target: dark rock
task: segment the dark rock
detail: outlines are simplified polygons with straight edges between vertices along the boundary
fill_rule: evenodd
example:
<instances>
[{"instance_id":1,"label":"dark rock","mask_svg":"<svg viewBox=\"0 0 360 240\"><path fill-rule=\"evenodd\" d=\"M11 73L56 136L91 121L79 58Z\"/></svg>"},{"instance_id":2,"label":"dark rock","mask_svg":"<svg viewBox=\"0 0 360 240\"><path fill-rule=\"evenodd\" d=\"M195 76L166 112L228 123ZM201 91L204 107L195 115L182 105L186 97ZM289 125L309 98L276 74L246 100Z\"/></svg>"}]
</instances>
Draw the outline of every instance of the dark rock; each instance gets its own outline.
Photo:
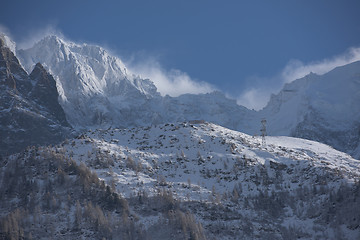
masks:
<instances>
[{"instance_id":1,"label":"dark rock","mask_svg":"<svg viewBox=\"0 0 360 240\"><path fill-rule=\"evenodd\" d=\"M58 102L58 93L56 87L56 83L52 76L45 71L41 64L37 64L32 73L28 75L15 56L0 37L0 137L0 155L8 155L19 151L31 145L44 145L57 143L70 135L72 130L66 119L65 114L61 106Z\"/></svg>"}]
</instances>

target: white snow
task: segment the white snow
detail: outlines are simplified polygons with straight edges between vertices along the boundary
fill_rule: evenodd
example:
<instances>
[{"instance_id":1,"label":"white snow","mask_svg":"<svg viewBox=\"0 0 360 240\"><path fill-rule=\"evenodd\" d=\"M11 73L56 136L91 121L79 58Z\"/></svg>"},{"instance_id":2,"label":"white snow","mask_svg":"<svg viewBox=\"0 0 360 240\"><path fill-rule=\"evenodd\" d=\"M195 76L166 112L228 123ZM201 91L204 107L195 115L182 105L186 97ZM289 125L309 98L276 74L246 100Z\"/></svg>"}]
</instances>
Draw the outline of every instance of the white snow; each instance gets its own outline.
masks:
<instances>
[{"instance_id":1,"label":"white snow","mask_svg":"<svg viewBox=\"0 0 360 240\"><path fill-rule=\"evenodd\" d=\"M129 102L138 100L136 98L142 98L158 96L156 89L152 82L140 78L125 70L125 66L119 58L109 55L107 51L100 47L86 44L77 44L63 40L55 36L48 36L29 49L18 51L18 55L22 63L29 73L36 63L40 62L55 78L60 97L60 103L63 107L69 121L74 125L91 125L90 120L83 117L93 115L93 102L100 100L103 109L110 111L114 108L116 108L116 104L112 105L107 99L111 97L122 96Z\"/></svg>"},{"instance_id":2,"label":"white snow","mask_svg":"<svg viewBox=\"0 0 360 240\"><path fill-rule=\"evenodd\" d=\"M11 38L3 33L0 32L0 38L4 40L5 44L14 54L15 56L16 54L16 44L15 42L11 40Z\"/></svg>"},{"instance_id":3,"label":"white snow","mask_svg":"<svg viewBox=\"0 0 360 240\"><path fill-rule=\"evenodd\" d=\"M243 186L243 194L258 194L258 188L251 179L251 175L266 167L269 177L276 176L271 164L282 164L297 171L308 169L307 178L300 180L304 176L284 175L284 185L289 184L295 188L300 185L313 184L313 177L317 174L321 175L328 171L336 172L341 171L344 179L350 183L360 176L359 170L360 165L359 161L326 145L312 141L288 137L266 137L267 146L261 146L261 137L254 137L209 123L194 125L185 123L154 126L145 128L97 130L93 132L91 131L63 147L74 159L85 162L89 166L93 166L98 175L109 183L110 179L114 179L116 187L120 193L126 197L134 195L139 191L144 191L151 195L155 194L159 189L164 188L171 190L176 198L183 200L205 201L233 190L235 184L241 182ZM108 167L95 167L92 162L97 158L104 162L109 158L115 161L110 171ZM244 168L238 168L239 175L233 169L243 165L245 160L247 165L257 167L246 173ZM132 167L127 162L130 156L134 162ZM329 182L330 187L337 187L335 183ZM292 179L299 179L295 184Z\"/></svg>"}]
</instances>

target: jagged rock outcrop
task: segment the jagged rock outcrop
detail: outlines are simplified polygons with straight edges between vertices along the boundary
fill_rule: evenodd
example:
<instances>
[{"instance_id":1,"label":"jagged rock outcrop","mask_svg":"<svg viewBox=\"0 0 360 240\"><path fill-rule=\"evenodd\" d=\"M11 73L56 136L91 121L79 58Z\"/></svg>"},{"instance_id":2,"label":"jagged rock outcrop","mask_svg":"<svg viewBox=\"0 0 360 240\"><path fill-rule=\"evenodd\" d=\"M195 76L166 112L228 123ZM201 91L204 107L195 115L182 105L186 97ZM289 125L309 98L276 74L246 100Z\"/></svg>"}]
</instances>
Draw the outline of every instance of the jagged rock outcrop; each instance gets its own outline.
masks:
<instances>
[{"instance_id":1,"label":"jagged rock outcrop","mask_svg":"<svg viewBox=\"0 0 360 240\"><path fill-rule=\"evenodd\" d=\"M66 126L70 126L67 121L65 115L64 111L58 102L58 94L55 81L52 76L48 73L40 63L38 63L30 75L29 74L30 79L36 83L28 96L40 105L48 110L50 114L56 118L62 125Z\"/></svg>"},{"instance_id":2,"label":"jagged rock outcrop","mask_svg":"<svg viewBox=\"0 0 360 240\"><path fill-rule=\"evenodd\" d=\"M7 155L18 151L28 146L33 145L51 144L62 140L71 133L71 127L67 121L64 111L57 101L58 95L55 81L49 73L38 63L30 75L27 74L12 51L6 45L4 39L0 37L0 127L0 155Z\"/></svg>"}]
</instances>

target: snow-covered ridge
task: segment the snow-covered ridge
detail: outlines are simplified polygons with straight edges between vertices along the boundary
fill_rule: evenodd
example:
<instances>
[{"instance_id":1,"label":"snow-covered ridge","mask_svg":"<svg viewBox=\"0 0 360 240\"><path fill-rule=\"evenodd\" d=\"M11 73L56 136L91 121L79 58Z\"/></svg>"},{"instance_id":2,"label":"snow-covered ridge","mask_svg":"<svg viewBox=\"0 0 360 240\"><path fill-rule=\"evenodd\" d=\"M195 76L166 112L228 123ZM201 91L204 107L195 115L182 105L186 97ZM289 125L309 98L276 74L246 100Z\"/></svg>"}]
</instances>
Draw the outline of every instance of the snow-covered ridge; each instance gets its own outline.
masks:
<instances>
[{"instance_id":1,"label":"snow-covered ridge","mask_svg":"<svg viewBox=\"0 0 360 240\"><path fill-rule=\"evenodd\" d=\"M219 231L224 238L233 239L228 234L243 225L242 218L236 217L246 215L252 222L255 232L262 231L262 225L257 218L263 219L262 211L255 207L258 198L276 198L276 204L268 210L278 216L276 221L268 225L269 231L276 232L279 225L288 226L290 222L310 235L306 238L311 238L320 233L315 228L311 229L313 225L330 235L334 234L332 227L321 223L321 218L310 210L315 206L323 206L331 203L326 194L338 192L344 186L353 186L360 178L360 162L343 153L323 144L307 140L288 137L267 137L265 147L261 143L261 138L251 136L210 123L199 121L195 122L187 122L128 129L113 129L89 131L74 139L66 141L61 145L54 147L54 151L70 156L79 163L83 163L88 166L110 186L126 198L155 196L160 192L166 190L177 200L195 206L196 218L209 230L216 222L233 226L229 233ZM206 206L226 206L229 215L219 216L215 220L207 217L210 213L196 208L204 204ZM296 211L286 204L276 209L280 196L284 196L296 206L302 201L303 208ZM356 231L345 228L344 233L351 238L356 235ZM310 217L301 214L310 211ZM319 213L327 210L319 208ZM308 200L301 200L305 195Z\"/></svg>"},{"instance_id":2,"label":"snow-covered ridge","mask_svg":"<svg viewBox=\"0 0 360 240\"><path fill-rule=\"evenodd\" d=\"M266 118L268 123L268 133L271 135L284 135L304 138L326 143L334 147L339 150L350 153L356 158L360 158L360 154L355 151L360 145L360 134L359 130L360 116L360 62L354 62L344 66L338 67L323 75L310 74L302 78L285 85L283 89L277 95L273 95L269 103L259 114Z\"/></svg>"},{"instance_id":3,"label":"snow-covered ridge","mask_svg":"<svg viewBox=\"0 0 360 240\"><path fill-rule=\"evenodd\" d=\"M91 130L62 146L74 158L96 168L96 163L91 162L102 154L113 159L112 166L113 171L118 171L113 176L119 184L120 189L126 196L130 196L131 190L127 184L136 185L137 181L147 183L142 189L151 193L152 184L156 184L156 177L162 175L174 185L174 195L185 199L184 191L177 192L176 185L185 184L188 179L195 185L204 182L197 187L206 189L210 192L213 184L222 193L232 190L236 181L233 181L235 176L240 177L234 170L239 162L247 161L250 166L270 167L272 165L295 169L310 168L309 176L288 176L294 179L298 179L296 184L290 184L294 187L312 182L314 176L324 174L324 170L333 173L340 171L344 180L351 183L360 177L360 161L355 159L324 144L308 140L289 137L266 137L266 146L261 145L261 137L255 137L210 123L194 124L187 122L162 125L127 129ZM130 156L133 160L135 165L142 169L136 179L130 180L135 170L125 164ZM203 170L217 171L222 178L217 181L207 180ZM102 170L96 169L98 175L106 178ZM246 182L250 179L240 179L239 182ZM304 177L309 180L300 181ZM227 181L226 174L231 180ZM285 179L284 184L288 181L291 179ZM180 168L189 169L184 171ZM105 172L109 171L105 167ZM129 168L127 172L123 170Z\"/></svg>"},{"instance_id":4,"label":"snow-covered ridge","mask_svg":"<svg viewBox=\"0 0 360 240\"><path fill-rule=\"evenodd\" d=\"M271 97L270 101L264 109L260 112L270 120L270 128L273 132L270 134L281 135L291 135L291 133L298 124L303 121L305 117L310 111L314 111L321 115L323 119L332 125L328 127L336 129L342 129L354 121L360 119L360 108L356 107L360 105L360 62L355 62L344 66L338 67L323 75L310 74L285 85L279 93Z\"/></svg>"}]
</instances>

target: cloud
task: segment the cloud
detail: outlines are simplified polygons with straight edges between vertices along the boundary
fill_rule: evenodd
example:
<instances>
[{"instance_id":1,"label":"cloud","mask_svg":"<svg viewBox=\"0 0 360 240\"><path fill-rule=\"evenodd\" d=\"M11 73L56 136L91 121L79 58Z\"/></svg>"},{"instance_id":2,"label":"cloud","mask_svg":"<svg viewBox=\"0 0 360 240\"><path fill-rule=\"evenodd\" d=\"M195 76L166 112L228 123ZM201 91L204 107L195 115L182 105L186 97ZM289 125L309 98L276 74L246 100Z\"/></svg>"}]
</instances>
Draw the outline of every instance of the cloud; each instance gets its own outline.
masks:
<instances>
[{"instance_id":1,"label":"cloud","mask_svg":"<svg viewBox=\"0 0 360 240\"><path fill-rule=\"evenodd\" d=\"M0 37L5 41L5 45L15 54L16 54L16 44L12 39L11 33L10 32L5 26L1 25L0 26Z\"/></svg>"},{"instance_id":2,"label":"cloud","mask_svg":"<svg viewBox=\"0 0 360 240\"><path fill-rule=\"evenodd\" d=\"M343 54L333 57L329 59L323 59L323 60L306 64L298 60L291 60L283 70L281 74L283 81L287 83L297 79L305 76L311 72L321 75L326 73L338 66L342 66L360 60L360 48L351 48Z\"/></svg>"},{"instance_id":3,"label":"cloud","mask_svg":"<svg viewBox=\"0 0 360 240\"><path fill-rule=\"evenodd\" d=\"M253 85L247 88L243 92L238 95L236 99L238 104L246 107L250 109L259 110L266 106L266 105L270 99L271 94L278 92L282 88L283 82L279 80L279 76L272 77L266 78L262 78L254 76L249 78Z\"/></svg>"},{"instance_id":4,"label":"cloud","mask_svg":"<svg viewBox=\"0 0 360 240\"><path fill-rule=\"evenodd\" d=\"M39 41L45 37L51 35L55 35L64 39L66 39L65 38L62 32L53 24L49 24L41 28L32 29L28 29L27 32L24 33L21 38L17 40L17 48L20 49L26 49L32 47L35 43Z\"/></svg>"},{"instance_id":5,"label":"cloud","mask_svg":"<svg viewBox=\"0 0 360 240\"><path fill-rule=\"evenodd\" d=\"M320 75L326 73L330 71L336 67L345 65L360 60L360 48L353 48L348 49L345 53L333 57L314 62L304 63L299 60L290 60L280 73L275 76L261 79L261 84L259 84L259 81L255 81L254 85L248 88L240 94L237 98L237 103L251 109L259 110L266 106L270 98L271 94L279 92L282 88L285 83L288 83L305 76L312 72Z\"/></svg>"},{"instance_id":6,"label":"cloud","mask_svg":"<svg viewBox=\"0 0 360 240\"><path fill-rule=\"evenodd\" d=\"M237 99L237 104L244 106L250 109L259 110L264 107L267 103L269 99L270 94L271 94L268 90L260 88L250 88L241 94Z\"/></svg>"},{"instance_id":7,"label":"cloud","mask_svg":"<svg viewBox=\"0 0 360 240\"><path fill-rule=\"evenodd\" d=\"M138 74L143 78L148 78L153 81L159 92L163 95L169 95L175 97L183 94L190 93L195 94L204 93L208 93L217 89L210 84L205 82L201 82L193 79L186 73L176 69L167 70L162 67L158 60L154 57L142 57L142 60L138 61L133 59L126 64L131 72Z\"/></svg>"},{"instance_id":8,"label":"cloud","mask_svg":"<svg viewBox=\"0 0 360 240\"><path fill-rule=\"evenodd\" d=\"M0 33L2 33L6 35L7 36L12 39L12 36L8 28L5 26L1 24L0 25Z\"/></svg>"},{"instance_id":9,"label":"cloud","mask_svg":"<svg viewBox=\"0 0 360 240\"><path fill-rule=\"evenodd\" d=\"M12 34L7 27L0 24L0 33L4 33L6 35L12 40L16 42L16 45L17 49L26 49L32 47L35 43L39 41L45 37L51 35L55 35L61 38L66 39L62 32L57 28L55 24L49 24L43 27L33 28L34 29L29 28L22 32L20 36L16 36L12 35Z\"/></svg>"},{"instance_id":10,"label":"cloud","mask_svg":"<svg viewBox=\"0 0 360 240\"><path fill-rule=\"evenodd\" d=\"M0 24L0 33L2 33L9 37L11 40L16 42L16 45L17 49L26 49L32 47L35 43L39 41L45 37L51 35L55 35L64 39L66 39L62 32L57 28L55 24L47 24L46 26L42 27L33 28L29 28L23 31L22 32L20 36L16 36L12 34L10 30L5 26Z\"/></svg>"}]
</instances>

